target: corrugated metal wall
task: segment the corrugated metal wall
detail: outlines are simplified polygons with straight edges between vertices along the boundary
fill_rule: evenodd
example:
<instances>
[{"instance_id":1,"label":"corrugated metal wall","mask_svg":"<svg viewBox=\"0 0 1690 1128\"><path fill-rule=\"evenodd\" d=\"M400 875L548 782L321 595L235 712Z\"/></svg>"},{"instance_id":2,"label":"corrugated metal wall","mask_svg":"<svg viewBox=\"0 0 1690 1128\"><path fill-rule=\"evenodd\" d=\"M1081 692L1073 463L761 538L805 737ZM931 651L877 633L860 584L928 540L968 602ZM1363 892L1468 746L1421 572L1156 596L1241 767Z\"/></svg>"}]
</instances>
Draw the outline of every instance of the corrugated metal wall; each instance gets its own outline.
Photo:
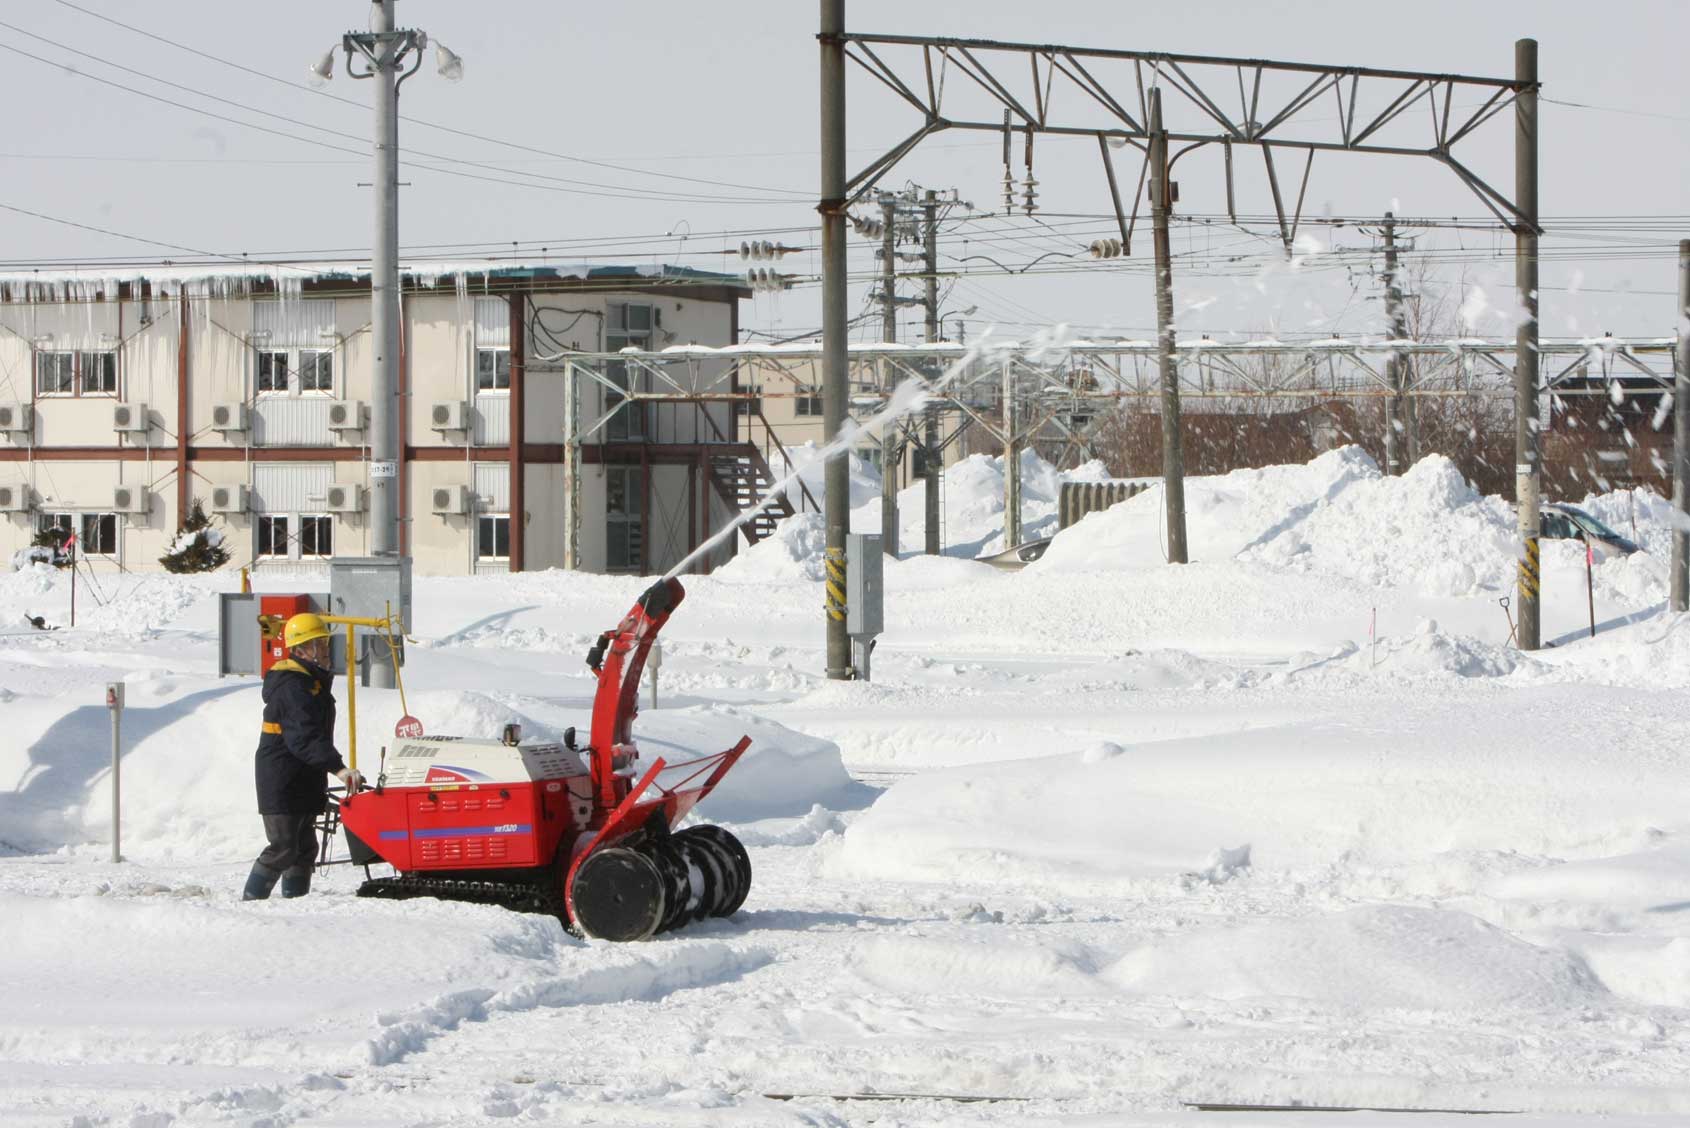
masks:
<instances>
[{"instance_id":1,"label":"corrugated metal wall","mask_svg":"<svg viewBox=\"0 0 1690 1128\"><path fill-rule=\"evenodd\" d=\"M300 395L264 395L256 398L252 405L253 441L254 446L282 446L291 445L324 446L333 442L334 434L329 428L330 399L320 394Z\"/></svg>"},{"instance_id":2,"label":"corrugated metal wall","mask_svg":"<svg viewBox=\"0 0 1690 1128\"><path fill-rule=\"evenodd\" d=\"M267 513L322 512L328 486L335 480L333 463L257 463L253 465L252 502L254 509Z\"/></svg>"},{"instance_id":3,"label":"corrugated metal wall","mask_svg":"<svg viewBox=\"0 0 1690 1128\"><path fill-rule=\"evenodd\" d=\"M479 507L482 512L505 513L509 511L509 464L501 462L474 464L474 489L480 500Z\"/></svg>"},{"instance_id":4,"label":"corrugated metal wall","mask_svg":"<svg viewBox=\"0 0 1690 1128\"><path fill-rule=\"evenodd\" d=\"M510 347L510 307L506 299L495 297L476 297L475 302L475 347Z\"/></svg>"},{"instance_id":5,"label":"corrugated metal wall","mask_svg":"<svg viewBox=\"0 0 1690 1128\"><path fill-rule=\"evenodd\" d=\"M278 300L256 300L252 302L254 340L255 346L272 348L295 347L317 348L330 347L335 343L336 312L334 299L304 299Z\"/></svg>"}]
</instances>

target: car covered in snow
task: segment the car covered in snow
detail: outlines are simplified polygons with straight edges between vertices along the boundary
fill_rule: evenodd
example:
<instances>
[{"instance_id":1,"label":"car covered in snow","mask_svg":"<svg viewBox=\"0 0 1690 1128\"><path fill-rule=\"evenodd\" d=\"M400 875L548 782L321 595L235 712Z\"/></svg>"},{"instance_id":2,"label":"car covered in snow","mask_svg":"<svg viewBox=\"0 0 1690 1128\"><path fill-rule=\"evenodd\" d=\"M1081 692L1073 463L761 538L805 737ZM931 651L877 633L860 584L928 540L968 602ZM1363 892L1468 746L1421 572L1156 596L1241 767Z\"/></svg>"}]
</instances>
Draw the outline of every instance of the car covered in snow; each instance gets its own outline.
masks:
<instances>
[{"instance_id":1,"label":"car covered in snow","mask_svg":"<svg viewBox=\"0 0 1690 1128\"><path fill-rule=\"evenodd\" d=\"M1541 536L1545 538L1585 540L1596 550L1599 557L1608 555L1623 556L1641 551L1639 545L1609 527L1589 513L1573 505L1561 503L1547 503L1541 509Z\"/></svg>"}]
</instances>

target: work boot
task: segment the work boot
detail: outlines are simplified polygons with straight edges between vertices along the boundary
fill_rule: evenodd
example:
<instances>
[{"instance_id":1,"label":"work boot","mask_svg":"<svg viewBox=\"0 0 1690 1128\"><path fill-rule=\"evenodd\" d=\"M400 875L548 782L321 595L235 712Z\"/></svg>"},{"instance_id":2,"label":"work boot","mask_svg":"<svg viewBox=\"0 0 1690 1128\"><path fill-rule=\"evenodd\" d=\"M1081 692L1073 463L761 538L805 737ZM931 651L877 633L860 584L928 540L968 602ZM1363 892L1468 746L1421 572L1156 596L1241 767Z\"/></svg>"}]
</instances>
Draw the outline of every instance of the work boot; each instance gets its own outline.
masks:
<instances>
[{"instance_id":1,"label":"work boot","mask_svg":"<svg viewBox=\"0 0 1690 1128\"><path fill-rule=\"evenodd\" d=\"M268 899L280 875L259 865L255 864L248 877L242 895L242 901L261 900Z\"/></svg>"},{"instance_id":2,"label":"work boot","mask_svg":"<svg viewBox=\"0 0 1690 1128\"><path fill-rule=\"evenodd\" d=\"M298 873L291 871L284 873L281 880L281 894L283 898L292 898L305 895L309 892L311 883L311 871L307 870L302 873Z\"/></svg>"}]
</instances>

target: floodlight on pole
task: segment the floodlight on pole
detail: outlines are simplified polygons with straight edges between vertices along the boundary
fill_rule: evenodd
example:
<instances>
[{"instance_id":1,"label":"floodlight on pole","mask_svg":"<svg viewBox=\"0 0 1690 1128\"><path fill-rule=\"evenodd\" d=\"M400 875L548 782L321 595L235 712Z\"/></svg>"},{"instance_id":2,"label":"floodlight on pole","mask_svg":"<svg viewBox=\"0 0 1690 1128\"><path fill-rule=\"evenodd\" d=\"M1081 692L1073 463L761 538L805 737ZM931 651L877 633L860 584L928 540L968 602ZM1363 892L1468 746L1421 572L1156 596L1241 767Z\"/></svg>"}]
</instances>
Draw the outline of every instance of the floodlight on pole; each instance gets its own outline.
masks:
<instances>
[{"instance_id":1,"label":"floodlight on pole","mask_svg":"<svg viewBox=\"0 0 1690 1128\"><path fill-rule=\"evenodd\" d=\"M453 82L462 81L464 70L462 58L443 44L436 42L435 47L437 73L448 81Z\"/></svg>"},{"instance_id":2,"label":"floodlight on pole","mask_svg":"<svg viewBox=\"0 0 1690 1128\"><path fill-rule=\"evenodd\" d=\"M310 65L308 70L311 77L310 82L313 87L319 87L332 80L334 75L336 47L330 47L320 59Z\"/></svg>"}]
</instances>

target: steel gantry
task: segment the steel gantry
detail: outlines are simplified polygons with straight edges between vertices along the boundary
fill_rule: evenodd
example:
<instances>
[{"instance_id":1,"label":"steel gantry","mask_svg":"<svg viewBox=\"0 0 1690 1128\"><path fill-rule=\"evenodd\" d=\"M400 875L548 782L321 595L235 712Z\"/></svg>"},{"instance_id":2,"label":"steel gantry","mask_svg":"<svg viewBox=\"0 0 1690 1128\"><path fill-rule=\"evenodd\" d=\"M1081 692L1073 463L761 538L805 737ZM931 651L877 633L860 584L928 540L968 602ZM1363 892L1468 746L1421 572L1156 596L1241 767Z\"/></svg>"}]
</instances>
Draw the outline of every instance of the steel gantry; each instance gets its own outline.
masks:
<instances>
[{"instance_id":1,"label":"steel gantry","mask_svg":"<svg viewBox=\"0 0 1690 1128\"><path fill-rule=\"evenodd\" d=\"M844 213L925 140L949 129L1003 134L1005 207L1016 206L1010 156L1012 136L1023 136L1026 170L1021 207L1035 211L1034 136L1094 139L1100 152L1120 229L1120 252L1130 255L1143 187L1148 184L1154 232L1167 534L1170 562L1186 560L1177 373L1168 220L1179 195L1170 175L1177 161L1194 151L1214 146L1222 153L1228 214L1236 216L1233 150L1246 147L1260 153L1286 253L1295 243L1315 157L1322 152L1429 158L1448 168L1516 238L1518 299L1525 311L1515 352L1517 479L1522 547L1519 643L1526 650L1538 647L1537 589L1526 573L1538 537L1538 434L1532 390L1538 386L1537 319L1537 44L1518 40L1513 78L959 38L847 32L843 0L822 0L820 33L823 296L825 354L823 388L830 409L828 434L845 419ZM850 177L845 167L845 74L849 60L920 117L915 129ZM1491 184L1455 152L1489 121L1510 110L1515 124L1515 182L1511 192ZM1111 146L1137 149L1144 158L1130 213L1124 208L1110 153ZM828 479L829 546L842 548L846 489L843 461L835 457ZM848 677L841 614L829 608L829 677ZM1275 154L1303 159L1294 204L1288 209Z\"/></svg>"},{"instance_id":2,"label":"steel gantry","mask_svg":"<svg viewBox=\"0 0 1690 1128\"><path fill-rule=\"evenodd\" d=\"M1089 441L1109 404L1162 402L1160 343L1143 340L1044 340L1026 343L988 340L974 344L853 343L846 352L849 404L860 419L876 413L897 386L910 380L930 387L930 409L899 420L900 427L925 426L929 417L941 420L941 451L975 428L1005 449L1005 543L1019 542L1019 450L1034 438L1055 433L1078 458L1090 457ZM1193 400L1285 399L1298 401L1481 398L1492 400L1512 397L1517 341L1483 339L1360 339L1335 337L1294 341L1189 339L1174 342L1179 394ZM579 475L584 449L608 444L607 429L618 414L654 405L738 404L743 415L762 419L769 462L794 463L761 411L762 400L815 396L816 373L827 355L820 341L767 346L677 346L658 351L568 354L546 369L564 379L565 508L571 566L580 518ZM1604 396L1616 377L1633 377L1671 397L1676 363L1676 338L1542 339L1536 347L1545 373L1534 399ZM604 408L589 418L579 411L583 388L601 388ZM689 438L704 445L740 441L712 425ZM816 508L814 497L799 483L795 506ZM884 441L879 430L859 435L864 444Z\"/></svg>"}]
</instances>

